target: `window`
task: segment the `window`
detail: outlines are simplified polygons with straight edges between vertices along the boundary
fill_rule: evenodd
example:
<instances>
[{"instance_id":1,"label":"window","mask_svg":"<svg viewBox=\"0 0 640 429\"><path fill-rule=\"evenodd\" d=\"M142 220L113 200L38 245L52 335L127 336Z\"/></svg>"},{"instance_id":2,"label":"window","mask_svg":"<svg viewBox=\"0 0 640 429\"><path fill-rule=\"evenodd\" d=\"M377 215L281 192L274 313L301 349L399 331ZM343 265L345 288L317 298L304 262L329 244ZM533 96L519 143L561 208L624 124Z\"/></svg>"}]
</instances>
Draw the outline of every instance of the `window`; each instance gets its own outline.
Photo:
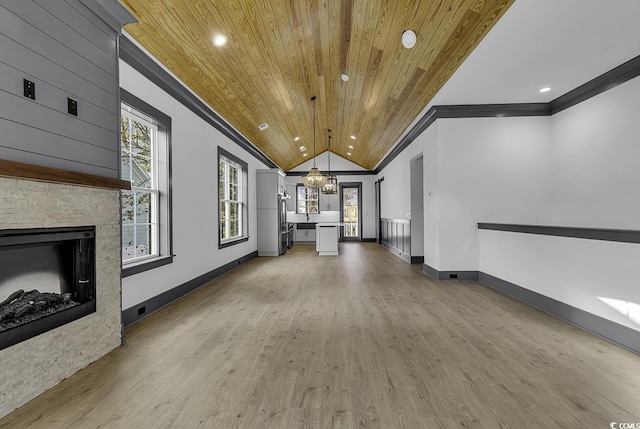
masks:
<instances>
[{"instance_id":1,"label":"window","mask_svg":"<svg viewBox=\"0 0 640 429\"><path fill-rule=\"evenodd\" d=\"M218 156L218 191L219 213L219 248L224 247L248 240L247 206L246 202L247 188L247 175L248 165L243 161L222 149L219 147Z\"/></svg>"},{"instance_id":2,"label":"window","mask_svg":"<svg viewBox=\"0 0 640 429\"><path fill-rule=\"evenodd\" d=\"M297 201L297 213L319 213L319 190L315 189L307 188L302 185L297 185L296 199Z\"/></svg>"},{"instance_id":3,"label":"window","mask_svg":"<svg viewBox=\"0 0 640 429\"><path fill-rule=\"evenodd\" d=\"M121 117L121 178L131 182L131 191L122 191L122 258L125 263L131 261L158 255L158 209L159 195L157 175L157 127L123 109Z\"/></svg>"},{"instance_id":4,"label":"window","mask_svg":"<svg viewBox=\"0 0 640 429\"><path fill-rule=\"evenodd\" d=\"M121 204L122 242L121 246L124 277L172 262L170 208L170 118L129 93L121 89L121 118L120 179L131 182L131 191L122 191Z\"/></svg>"}]
</instances>

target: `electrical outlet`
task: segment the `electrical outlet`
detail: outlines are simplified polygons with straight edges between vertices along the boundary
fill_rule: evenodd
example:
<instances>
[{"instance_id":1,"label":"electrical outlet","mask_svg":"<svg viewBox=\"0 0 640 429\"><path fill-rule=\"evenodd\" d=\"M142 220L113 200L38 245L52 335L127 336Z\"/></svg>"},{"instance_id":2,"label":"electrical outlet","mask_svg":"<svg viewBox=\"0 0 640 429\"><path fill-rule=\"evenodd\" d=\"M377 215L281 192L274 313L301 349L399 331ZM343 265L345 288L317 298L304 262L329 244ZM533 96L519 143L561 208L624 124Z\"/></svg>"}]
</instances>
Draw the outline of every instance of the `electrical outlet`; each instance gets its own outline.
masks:
<instances>
[{"instance_id":1,"label":"electrical outlet","mask_svg":"<svg viewBox=\"0 0 640 429\"><path fill-rule=\"evenodd\" d=\"M458 274L450 274L449 277L451 279L456 279L458 278Z\"/></svg>"},{"instance_id":2,"label":"electrical outlet","mask_svg":"<svg viewBox=\"0 0 640 429\"><path fill-rule=\"evenodd\" d=\"M68 97L68 113L75 116L78 116L78 110L77 101Z\"/></svg>"},{"instance_id":3,"label":"electrical outlet","mask_svg":"<svg viewBox=\"0 0 640 429\"><path fill-rule=\"evenodd\" d=\"M146 306L143 306L138 308L138 316L140 316L146 313Z\"/></svg>"},{"instance_id":4,"label":"electrical outlet","mask_svg":"<svg viewBox=\"0 0 640 429\"><path fill-rule=\"evenodd\" d=\"M26 79L23 79L24 95L24 96L33 100L35 100L35 83Z\"/></svg>"}]
</instances>

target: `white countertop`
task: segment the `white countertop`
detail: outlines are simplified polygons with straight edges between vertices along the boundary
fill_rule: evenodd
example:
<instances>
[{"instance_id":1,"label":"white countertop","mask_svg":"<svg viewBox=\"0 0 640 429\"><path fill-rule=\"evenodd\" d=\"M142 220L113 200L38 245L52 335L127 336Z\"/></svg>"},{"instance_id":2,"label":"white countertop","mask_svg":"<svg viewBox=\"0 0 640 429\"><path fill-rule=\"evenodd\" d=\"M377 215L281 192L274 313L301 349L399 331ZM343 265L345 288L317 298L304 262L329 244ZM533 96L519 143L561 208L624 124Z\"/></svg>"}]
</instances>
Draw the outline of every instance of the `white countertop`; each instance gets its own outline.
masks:
<instances>
[{"instance_id":1,"label":"white countertop","mask_svg":"<svg viewBox=\"0 0 640 429\"><path fill-rule=\"evenodd\" d=\"M336 222L320 222L316 223L316 228L321 227L337 227L344 226L344 223Z\"/></svg>"}]
</instances>

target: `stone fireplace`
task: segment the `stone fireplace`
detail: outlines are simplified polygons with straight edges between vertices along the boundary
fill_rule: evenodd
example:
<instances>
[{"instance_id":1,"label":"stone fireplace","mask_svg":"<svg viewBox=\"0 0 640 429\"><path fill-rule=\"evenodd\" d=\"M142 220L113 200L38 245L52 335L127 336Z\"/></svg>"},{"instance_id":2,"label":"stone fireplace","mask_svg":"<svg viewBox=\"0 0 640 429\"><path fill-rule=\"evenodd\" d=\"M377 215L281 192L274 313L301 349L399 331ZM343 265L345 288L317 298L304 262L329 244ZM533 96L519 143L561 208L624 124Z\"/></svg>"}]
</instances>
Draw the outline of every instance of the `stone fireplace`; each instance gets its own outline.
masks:
<instances>
[{"instance_id":1,"label":"stone fireplace","mask_svg":"<svg viewBox=\"0 0 640 429\"><path fill-rule=\"evenodd\" d=\"M20 229L0 230L0 350L6 348L95 312L95 227L83 227Z\"/></svg>"},{"instance_id":2,"label":"stone fireplace","mask_svg":"<svg viewBox=\"0 0 640 429\"><path fill-rule=\"evenodd\" d=\"M0 418L121 345L120 191L115 188L58 183L0 176L0 250L0 254L6 251L8 243L23 240L21 249L13 256L0 255L0 264L16 264L12 267L0 266L0 303L21 289L26 292L40 288L39 292L54 294L53 300L76 302L70 309L65 309L52 316L41 317L36 323L61 318L66 320L53 320L53 326L40 327L24 338L9 340L4 349L0 349L3 376L0 380ZM30 257L36 257L32 266L37 273L24 273L27 268L18 266L15 260ZM21 287L31 282L18 281L10 286L1 286L8 284L7 278L40 279L39 286ZM75 253L83 251L95 256L94 261L81 267L73 265L82 263ZM57 241L46 235L60 233ZM14 332L18 328L5 329L4 334ZM94 282L94 287L80 288L90 282ZM61 268L74 259L69 268ZM67 318L65 313L76 313ZM48 262L38 260L49 257Z\"/></svg>"}]
</instances>

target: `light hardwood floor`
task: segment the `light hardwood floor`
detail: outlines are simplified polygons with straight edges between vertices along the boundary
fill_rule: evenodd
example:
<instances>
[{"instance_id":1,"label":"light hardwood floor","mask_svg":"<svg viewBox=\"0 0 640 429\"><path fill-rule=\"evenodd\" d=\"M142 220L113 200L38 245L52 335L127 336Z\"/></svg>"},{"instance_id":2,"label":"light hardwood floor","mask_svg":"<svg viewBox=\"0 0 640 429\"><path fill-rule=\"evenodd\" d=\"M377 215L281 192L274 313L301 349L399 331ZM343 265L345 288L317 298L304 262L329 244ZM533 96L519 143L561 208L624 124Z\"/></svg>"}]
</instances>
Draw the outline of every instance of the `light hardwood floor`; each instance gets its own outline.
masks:
<instances>
[{"instance_id":1,"label":"light hardwood floor","mask_svg":"<svg viewBox=\"0 0 640 429\"><path fill-rule=\"evenodd\" d=\"M127 344L84 369L0 421L1 428L414 428L608 428L611 422L640 422L640 356L639 356L474 282L436 282L374 243L341 243L339 257L317 257L313 245L297 245L280 258L257 258L124 331Z\"/></svg>"}]
</instances>

